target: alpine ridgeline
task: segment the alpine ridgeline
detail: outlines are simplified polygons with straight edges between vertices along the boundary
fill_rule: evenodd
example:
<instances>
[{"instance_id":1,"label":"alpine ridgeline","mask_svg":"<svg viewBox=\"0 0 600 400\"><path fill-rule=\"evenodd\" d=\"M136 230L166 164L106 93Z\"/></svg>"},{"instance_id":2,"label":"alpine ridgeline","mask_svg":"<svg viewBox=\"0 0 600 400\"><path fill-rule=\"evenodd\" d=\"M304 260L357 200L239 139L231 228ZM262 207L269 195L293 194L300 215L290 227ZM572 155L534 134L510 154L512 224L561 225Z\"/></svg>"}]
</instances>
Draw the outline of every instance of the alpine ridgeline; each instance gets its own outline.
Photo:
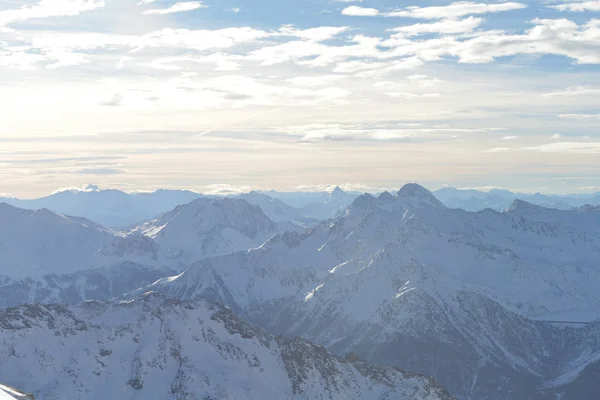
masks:
<instances>
[{"instance_id":1,"label":"alpine ridgeline","mask_svg":"<svg viewBox=\"0 0 600 400\"><path fill-rule=\"evenodd\" d=\"M201 198L128 231L111 230L83 218L70 217L44 209L35 211L24 210L0 203L0 257L2 264L0 271L0 308L34 302L74 304L87 299L108 299L152 283L161 278L181 272L188 264L206 257L216 256L259 246L281 230L259 208L241 200Z\"/></svg>"},{"instance_id":2,"label":"alpine ridgeline","mask_svg":"<svg viewBox=\"0 0 600 400\"><path fill-rule=\"evenodd\" d=\"M531 399L595 400L600 390L600 379L592 379L600 370L600 322L596 321L600 304L598 261L600 257L600 213L594 206L571 211L549 210L519 201L503 213L489 210L474 213L445 207L425 188L411 183L395 194L365 195L358 198L339 217L321 224L304 234L286 233L277 235L259 248L202 260L178 276L164 279L128 295L132 298L150 290L189 300L205 298L223 303L248 320L268 330L288 336L301 336L323 345L336 354L354 353L372 362L387 364L433 377L458 398L478 400Z\"/></svg>"},{"instance_id":3,"label":"alpine ridgeline","mask_svg":"<svg viewBox=\"0 0 600 400\"><path fill-rule=\"evenodd\" d=\"M311 399L352 400L366 399L373 400L451 400L450 396L430 379L393 368L372 365L353 356L343 359L330 355L324 348L300 339L277 338L263 330L236 318L229 309L205 302L181 302L150 292L132 302L88 302L72 307L28 305L0 312L0 376L9 383L35 393L38 400L57 399L159 399L188 400L204 399L235 400L268 399L305 400Z\"/></svg>"}]
</instances>

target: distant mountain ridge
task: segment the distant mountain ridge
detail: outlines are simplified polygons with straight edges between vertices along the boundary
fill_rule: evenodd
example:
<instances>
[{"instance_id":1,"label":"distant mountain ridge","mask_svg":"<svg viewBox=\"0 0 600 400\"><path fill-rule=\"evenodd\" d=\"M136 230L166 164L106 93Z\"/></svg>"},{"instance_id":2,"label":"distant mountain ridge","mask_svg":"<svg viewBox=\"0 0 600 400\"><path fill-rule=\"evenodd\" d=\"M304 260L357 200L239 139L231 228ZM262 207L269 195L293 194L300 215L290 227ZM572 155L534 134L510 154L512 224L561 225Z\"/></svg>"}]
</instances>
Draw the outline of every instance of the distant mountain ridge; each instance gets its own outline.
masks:
<instances>
[{"instance_id":1,"label":"distant mountain ridge","mask_svg":"<svg viewBox=\"0 0 600 400\"><path fill-rule=\"evenodd\" d=\"M187 190L159 190L154 192L126 193L115 189L101 190L95 185L88 185L84 190L66 190L55 193L49 196L33 200L23 200L11 198L0 198L0 201L24 209L48 209L58 213L83 217L91 220L101 225L113 228L124 228L152 218L179 205L188 203L203 196Z\"/></svg>"},{"instance_id":2,"label":"distant mountain ridge","mask_svg":"<svg viewBox=\"0 0 600 400\"><path fill-rule=\"evenodd\" d=\"M459 208L468 211L478 211L488 208L500 211L507 209L516 200L521 200L536 205L551 208L566 210L578 208L589 204L596 205L600 205L600 192L577 195L550 195L538 193L534 194L516 193L501 189L492 189L488 191L484 191L472 189L458 189L449 187L438 190L432 193L449 208Z\"/></svg>"},{"instance_id":3,"label":"distant mountain ridge","mask_svg":"<svg viewBox=\"0 0 600 400\"><path fill-rule=\"evenodd\" d=\"M57 302L70 304L89 299L107 299L149 284L163 277L181 272L191 263L204 258L257 247L281 231L281 227L269 219L258 206L254 206L241 199L209 199L201 198L173 210L128 232L111 230L83 218L69 217L46 210L29 211L0 203L0 307L16 305L26 302Z\"/></svg>"}]
</instances>

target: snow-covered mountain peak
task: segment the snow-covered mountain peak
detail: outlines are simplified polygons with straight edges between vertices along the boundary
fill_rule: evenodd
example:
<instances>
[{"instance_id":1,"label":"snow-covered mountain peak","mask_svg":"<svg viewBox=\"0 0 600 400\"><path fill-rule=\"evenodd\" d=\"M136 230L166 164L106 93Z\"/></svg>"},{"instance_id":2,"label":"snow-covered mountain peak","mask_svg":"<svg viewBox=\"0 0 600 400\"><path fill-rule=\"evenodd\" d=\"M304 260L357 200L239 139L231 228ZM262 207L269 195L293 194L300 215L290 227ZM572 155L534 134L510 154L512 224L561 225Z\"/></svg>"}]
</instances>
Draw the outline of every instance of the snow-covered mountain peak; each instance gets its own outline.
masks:
<instances>
[{"instance_id":1,"label":"snow-covered mountain peak","mask_svg":"<svg viewBox=\"0 0 600 400\"><path fill-rule=\"evenodd\" d=\"M425 206L432 206L438 208L446 208L429 190L418 184L414 183L410 183L403 186L398 193L398 198L402 200L405 204L409 205L414 208Z\"/></svg>"},{"instance_id":2,"label":"snow-covered mountain peak","mask_svg":"<svg viewBox=\"0 0 600 400\"><path fill-rule=\"evenodd\" d=\"M508 213L523 212L533 211L537 212L545 210L549 210L546 208L541 206L535 205L526 201L519 199L515 199L509 208L504 211Z\"/></svg>"},{"instance_id":3,"label":"snow-covered mountain peak","mask_svg":"<svg viewBox=\"0 0 600 400\"><path fill-rule=\"evenodd\" d=\"M263 213L260 207L251 204L244 200L225 198L217 199L199 198L186 205L178 206L173 210L160 216L154 220L139 226L132 230L131 234L144 235L154 240L158 248L159 256L169 262L175 261L178 266L185 266L202 258L230 253L241 250L258 247L274 235L280 231L279 227ZM114 243L123 248L125 243ZM143 242L137 241L134 247ZM142 247L151 250L147 245Z\"/></svg>"}]
</instances>

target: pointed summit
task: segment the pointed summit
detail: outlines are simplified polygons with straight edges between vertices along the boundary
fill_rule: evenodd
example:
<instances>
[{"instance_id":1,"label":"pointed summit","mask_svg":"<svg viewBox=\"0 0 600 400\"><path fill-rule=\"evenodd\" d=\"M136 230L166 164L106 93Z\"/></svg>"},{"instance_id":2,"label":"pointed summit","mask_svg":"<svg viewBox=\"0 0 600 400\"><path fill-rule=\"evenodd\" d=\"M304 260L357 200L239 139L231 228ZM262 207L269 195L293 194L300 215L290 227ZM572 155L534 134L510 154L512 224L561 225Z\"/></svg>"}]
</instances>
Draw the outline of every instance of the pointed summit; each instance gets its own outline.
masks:
<instances>
[{"instance_id":1,"label":"pointed summit","mask_svg":"<svg viewBox=\"0 0 600 400\"><path fill-rule=\"evenodd\" d=\"M337 185L333 191L332 191L331 195L333 196L337 196L345 194L345 192L338 186Z\"/></svg>"},{"instance_id":2,"label":"pointed summit","mask_svg":"<svg viewBox=\"0 0 600 400\"><path fill-rule=\"evenodd\" d=\"M438 208L446 208L431 192L422 186L415 183L411 183L403 186L398 193L398 198L402 200L406 205L413 207L431 206Z\"/></svg>"},{"instance_id":3,"label":"pointed summit","mask_svg":"<svg viewBox=\"0 0 600 400\"><path fill-rule=\"evenodd\" d=\"M526 201L518 199L516 199L512 204L505 212L523 212L532 211L543 210L546 208L539 206L535 205Z\"/></svg>"},{"instance_id":4,"label":"pointed summit","mask_svg":"<svg viewBox=\"0 0 600 400\"><path fill-rule=\"evenodd\" d=\"M99 186L92 184L88 184L84 189L84 191L89 192L96 192L100 191L100 190Z\"/></svg>"}]
</instances>

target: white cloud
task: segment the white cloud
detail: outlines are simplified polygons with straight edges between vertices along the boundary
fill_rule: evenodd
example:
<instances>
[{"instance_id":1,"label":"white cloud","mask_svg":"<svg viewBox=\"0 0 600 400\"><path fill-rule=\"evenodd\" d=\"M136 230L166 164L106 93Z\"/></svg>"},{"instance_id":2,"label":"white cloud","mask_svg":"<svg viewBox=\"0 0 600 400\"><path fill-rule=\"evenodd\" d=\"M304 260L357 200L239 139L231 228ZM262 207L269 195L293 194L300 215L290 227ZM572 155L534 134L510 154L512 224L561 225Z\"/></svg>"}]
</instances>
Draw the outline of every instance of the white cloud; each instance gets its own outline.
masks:
<instances>
[{"instance_id":1,"label":"white cloud","mask_svg":"<svg viewBox=\"0 0 600 400\"><path fill-rule=\"evenodd\" d=\"M122 56L119 60L115 66L116 69L120 69L124 68L125 64L130 61L133 61L134 59L133 57L127 56Z\"/></svg>"},{"instance_id":2,"label":"white cloud","mask_svg":"<svg viewBox=\"0 0 600 400\"><path fill-rule=\"evenodd\" d=\"M377 9L373 8L366 8L358 6L350 6L342 10L342 15L351 16L376 16L380 15L380 13Z\"/></svg>"},{"instance_id":3,"label":"white cloud","mask_svg":"<svg viewBox=\"0 0 600 400\"><path fill-rule=\"evenodd\" d=\"M567 3L553 6L549 7L561 11L579 12L592 11L600 11L600 1L596 0L597 1L588 1Z\"/></svg>"},{"instance_id":4,"label":"white cloud","mask_svg":"<svg viewBox=\"0 0 600 400\"><path fill-rule=\"evenodd\" d=\"M38 4L34 5L26 6L16 9L0 10L0 26L4 26L16 22L34 19L67 16L76 16L83 12L90 11L105 7L105 0L40 0Z\"/></svg>"},{"instance_id":5,"label":"white cloud","mask_svg":"<svg viewBox=\"0 0 600 400\"><path fill-rule=\"evenodd\" d=\"M562 136L560 134L556 133L557 134L553 134L551 137L552 140L557 140L562 138Z\"/></svg>"},{"instance_id":6,"label":"white cloud","mask_svg":"<svg viewBox=\"0 0 600 400\"><path fill-rule=\"evenodd\" d=\"M583 86L578 86L574 87L570 87L565 90L552 92L544 93L540 96L549 98L554 97L566 97L586 95L596 95L600 94L600 89L592 88L587 88Z\"/></svg>"},{"instance_id":7,"label":"white cloud","mask_svg":"<svg viewBox=\"0 0 600 400\"><path fill-rule=\"evenodd\" d=\"M506 147L497 147L495 148L491 148L484 151L487 153L498 153L509 152L513 150L513 149Z\"/></svg>"},{"instance_id":8,"label":"white cloud","mask_svg":"<svg viewBox=\"0 0 600 400\"><path fill-rule=\"evenodd\" d=\"M436 78L431 78L426 75L418 74L414 74L407 77L406 76L407 81L418 84L419 85L425 87L427 87L435 85L442 83L442 81Z\"/></svg>"},{"instance_id":9,"label":"white cloud","mask_svg":"<svg viewBox=\"0 0 600 400\"><path fill-rule=\"evenodd\" d=\"M314 28L302 29L298 29L289 25L281 28L275 33L284 36L296 37L302 39L317 42L325 41L333 38L349 30L349 27L345 26L340 27L334 26L323 26Z\"/></svg>"},{"instance_id":10,"label":"white cloud","mask_svg":"<svg viewBox=\"0 0 600 400\"><path fill-rule=\"evenodd\" d=\"M516 136L505 136L500 139L505 141L518 139L518 137Z\"/></svg>"},{"instance_id":11,"label":"white cloud","mask_svg":"<svg viewBox=\"0 0 600 400\"><path fill-rule=\"evenodd\" d=\"M467 18L458 20L454 19L446 19L431 23L420 23L412 25L401 26L393 29L394 32L398 32L404 36L412 36L427 33L449 34L464 33L471 32L476 28L481 25L484 19L473 17L472 16Z\"/></svg>"},{"instance_id":12,"label":"white cloud","mask_svg":"<svg viewBox=\"0 0 600 400\"><path fill-rule=\"evenodd\" d=\"M437 98L442 97L440 94L436 93L431 93L419 94L403 92L388 92L386 93L385 93L388 97L395 98L409 99L420 98Z\"/></svg>"},{"instance_id":13,"label":"white cloud","mask_svg":"<svg viewBox=\"0 0 600 400\"><path fill-rule=\"evenodd\" d=\"M600 121L600 114L560 114L558 118L567 119L590 120L594 120L599 119Z\"/></svg>"},{"instance_id":14,"label":"white cloud","mask_svg":"<svg viewBox=\"0 0 600 400\"><path fill-rule=\"evenodd\" d=\"M206 5L200 2L196 1L192 1L188 2L182 2L176 3L169 7L164 9L152 9L142 12L147 15L164 15L173 13L186 12L196 10L202 8L206 8Z\"/></svg>"},{"instance_id":15,"label":"white cloud","mask_svg":"<svg viewBox=\"0 0 600 400\"><path fill-rule=\"evenodd\" d=\"M600 142L557 142L553 143L545 144L538 146L524 148L524 150L529 150L536 151L544 153L555 153L578 154L600 154Z\"/></svg>"},{"instance_id":16,"label":"white cloud","mask_svg":"<svg viewBox=\"0 0 600 400\"><path fill-rule=\"evenodd\" d=\"M295 86L306 87L312 87L323 86L334 83L347 78L347 75L343 75L331 75L309 76L301 76L288 79L287 82L288 82Z\"/></svg>"},{"instance_id":17,"label":"white cloud","mask_svg":"<svg viewBox=\"0 0 600 400\"><path fill-rule=\"evenodd\" d=\"M448 128L422 128L414 127L410 129L398 128L398 124L380 124L375 126L354 124L330 124L317 123L308 125L290 126L281 130L290 135L298 137L300 141L307 142L355 140L420 142L431 141L443 141L455 139L457 133L473 132L479 130Z\"/></svg>"},{"instance_id":18,"label":"white cloud","mask_svg":"<svg viewBox=\"0 0 600 400\"><path fill-rule=\"evenodd\" d=\"M384 14L390 17L404 17L422 19L439 19L448 18L446 19L458 18L469 15L473 15L491 13L502 12L526 8L527 4L513 2L497 3L498 4L477 3L465 1L462 1L443 6L438 6L422 7L414 6Z\"/></svg>"}]
</instances>

